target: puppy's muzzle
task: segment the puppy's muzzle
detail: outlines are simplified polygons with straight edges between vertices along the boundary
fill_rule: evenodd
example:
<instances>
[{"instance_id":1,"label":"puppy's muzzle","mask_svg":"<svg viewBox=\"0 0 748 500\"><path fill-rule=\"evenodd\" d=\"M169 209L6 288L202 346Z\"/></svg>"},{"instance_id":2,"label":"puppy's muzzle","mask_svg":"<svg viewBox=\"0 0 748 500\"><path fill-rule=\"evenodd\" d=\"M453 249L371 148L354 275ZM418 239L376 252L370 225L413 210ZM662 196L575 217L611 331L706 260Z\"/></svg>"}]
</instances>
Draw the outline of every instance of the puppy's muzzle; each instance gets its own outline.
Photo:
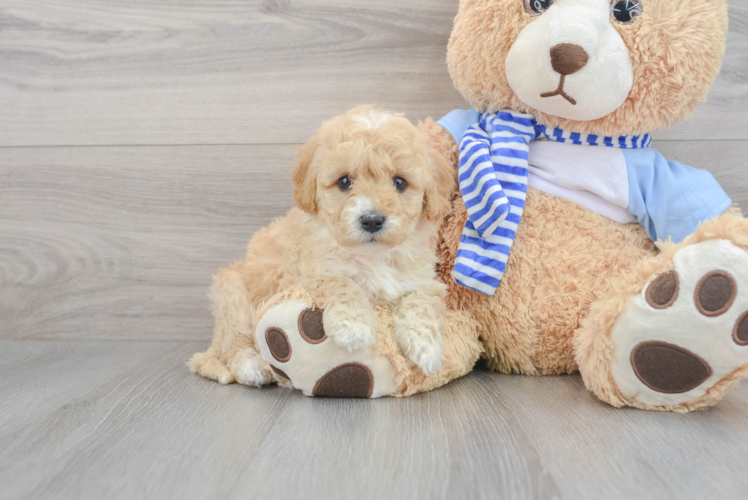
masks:
<instances>
[{"instance_id":1,"label":"puppy's muzzle","mask_svg":"<svg viewBox=\"0 0 748 500\"><path fill-rule=\"evenodd\" d=\"M374 213L368 213L364 215L360 218L361 226L364 231L371 233L375 233L379 232L383 228L386 218L380 213L372 212Z\"/></svg>"}]
</instances>

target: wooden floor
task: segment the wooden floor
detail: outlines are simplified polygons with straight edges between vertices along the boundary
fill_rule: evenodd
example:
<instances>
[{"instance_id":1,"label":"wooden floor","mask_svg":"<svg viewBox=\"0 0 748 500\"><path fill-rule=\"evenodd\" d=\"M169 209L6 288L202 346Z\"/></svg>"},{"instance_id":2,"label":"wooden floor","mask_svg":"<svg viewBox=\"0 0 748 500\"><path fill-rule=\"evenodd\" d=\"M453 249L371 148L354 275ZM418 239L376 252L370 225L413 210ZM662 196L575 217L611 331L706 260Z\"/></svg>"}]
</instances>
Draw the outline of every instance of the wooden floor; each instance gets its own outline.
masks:
<instances>
[{"instance_id":1,"label":"wooden floor","mask_svg":"<svg viewBox=\"0 0 748 500\"><path fill-rule=\"evenodd\" d=\"M191 375L183 365L190 354L206 346L212 330L206 291L213 272L241 256L252 233L292 206L289 179L294 150L322 121L358 103L372 102L419 119L467 106L451 84L443 59L457 0L376 1L346 0L0 0L0 499L293 499L530 498L745 499L748 495L748 382L731 392L717 408L684 416L611 409L586 392L578 376L535 378L494 374L481 370L440 390L403 400L355 401L310 399L280 388L223 387ZM735 201L748 208L748 2L733 0L727 53L723 70L708 101L690 121L656 136L655 146L670 158L712 171Z\"/></svg>"}]
</instances>

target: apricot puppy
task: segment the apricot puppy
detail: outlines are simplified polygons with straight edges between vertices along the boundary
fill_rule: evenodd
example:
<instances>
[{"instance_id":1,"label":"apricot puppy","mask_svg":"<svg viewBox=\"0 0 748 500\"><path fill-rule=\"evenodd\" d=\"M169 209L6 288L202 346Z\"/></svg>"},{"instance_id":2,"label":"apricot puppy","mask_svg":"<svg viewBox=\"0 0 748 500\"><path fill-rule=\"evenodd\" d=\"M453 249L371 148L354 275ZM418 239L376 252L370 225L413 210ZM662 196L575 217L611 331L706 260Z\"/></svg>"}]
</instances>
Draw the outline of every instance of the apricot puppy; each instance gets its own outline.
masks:
<instances>
[{"instance_id":1,"label":"apricot puppy","mask_svg":"<svg viewBox=\"0 0 748 500\"><path fill-rule=\"evenodd\" d=\"M351 351L368 348L375 343L376 321L373 305L389 305L395 315L395 337L404 353L427 374L441 367L442 332L446 311L446 286L436 279L434 239L439 221L450 212L450 195L456 183L453 167L439 154L430 148L426 132L402 117L364 105L325 123L299 152L299 163L293 174L294 199L298 207L256 234L250 243L246 259L215 277L212 295L216 320L213 343L208 352L195 355L189 364L194 371L224 383L237 382L258 386L273 381L268 365L260 358L254 338L258 307L276 294L300 284L326 304L323 316L324 329L335 342Z\"/></svg>"}]
</instances>

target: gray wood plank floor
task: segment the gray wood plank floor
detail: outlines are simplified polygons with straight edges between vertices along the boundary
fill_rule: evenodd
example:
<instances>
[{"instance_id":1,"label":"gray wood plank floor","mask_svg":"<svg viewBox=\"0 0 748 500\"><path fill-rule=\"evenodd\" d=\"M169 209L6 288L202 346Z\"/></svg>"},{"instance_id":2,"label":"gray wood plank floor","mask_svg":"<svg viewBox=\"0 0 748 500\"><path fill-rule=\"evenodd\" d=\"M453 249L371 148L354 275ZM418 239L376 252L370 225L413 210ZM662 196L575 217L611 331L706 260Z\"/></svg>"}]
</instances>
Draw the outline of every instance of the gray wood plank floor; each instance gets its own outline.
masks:
<instances>
[{"instance_id":1,"label":"gray wood plank floor","mask_svg":"<svg viewBox=\"0 0 748 500\"><path fill-rule=\"evenodd\" d=\"M667 415L609 408L585 391L579 377L543 377L501 376L481 370L438 391L403 400L352 401L312 399L282 388L250 389L236 385L225 387L193 376L183 368L183 360L202 345L196 342L94 341L0 341L0 401L0 480L4 498L77 498L116 499L213 498L340 499L423 498L520 499L568 498L581 499L746 498L748 477L742 470L748 443L748 390L742 386L714 410L685 415Z\"/></svg>"},{"instance_id":2,"label":"gray wood plank floor","mask_svg":"<svg viewBox=\"0 0 748 500\"><path fill-rule=\"evenodd\" d=\"M404 400L354 401L313 400L280 388L223 387L191 375L183 365L190 354L207 346L212 326L206 296L211 274L242 256L251 234L292 207L289 179L295 150L322 121L357 103L372 102L422 120L466 105L451 84L443 59L457 0L378 1L337 0L0 0L0 495L1 499L340 498L572 498L747 498L748 482L744 464L748 446L748 383L736 388L717 408L689 415L667 415L609 408L587 392L578 376L535 378L492 374L482 369L438 391ZM671 159L711 170L735 201L748 209L748 126L748 2L730 3L731 27L723 70L708 100L690 121L656 135L655 147Z\"/></svg>"}]
</instances>

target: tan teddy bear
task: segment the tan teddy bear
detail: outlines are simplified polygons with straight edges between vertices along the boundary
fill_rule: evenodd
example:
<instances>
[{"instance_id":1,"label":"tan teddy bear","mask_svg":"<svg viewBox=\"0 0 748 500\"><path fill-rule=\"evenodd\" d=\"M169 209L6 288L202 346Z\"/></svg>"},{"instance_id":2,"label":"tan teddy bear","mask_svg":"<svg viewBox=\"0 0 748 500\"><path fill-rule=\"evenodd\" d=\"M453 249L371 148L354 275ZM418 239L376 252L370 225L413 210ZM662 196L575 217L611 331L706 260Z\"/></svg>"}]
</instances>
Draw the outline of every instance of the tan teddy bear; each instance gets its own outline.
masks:
<instances>
[{"instance_id":1,"label":"tan teddy bear","mask_svg":"<svg viewBox=\"0 0 748 500\"><path fill-rule=\"evenodd\" d=\"M373 396L400 395L431 389L470 370L476 358L475 338L479 336L488 366L497 371L538 375L580 372L588 388L609 405L668 411L689 411L714 404L748 372L748 223L709 173L668 161L650 147L650 133L688 118L696 105L704 99L719 70L727 27L727 0L461 0L449 46L447 63L455 85L474 109L452 112L437 123L426 123L435 145L454 165L460 188L453 194L453 209L443 222L438 237L439 275L448 288L447 305L461 320L446 329L442 371L425 378L393 345L387 308L380 309L376 348L352 354L343 353L331 364L309 349L281 364L272 356L264 332L279 324L293 344L303 337L302 311L315 308L315 297L297 288L268 302L253 339L266 363L285 372L293 385L308 394Z\"/></svg>"}]
</instances>

